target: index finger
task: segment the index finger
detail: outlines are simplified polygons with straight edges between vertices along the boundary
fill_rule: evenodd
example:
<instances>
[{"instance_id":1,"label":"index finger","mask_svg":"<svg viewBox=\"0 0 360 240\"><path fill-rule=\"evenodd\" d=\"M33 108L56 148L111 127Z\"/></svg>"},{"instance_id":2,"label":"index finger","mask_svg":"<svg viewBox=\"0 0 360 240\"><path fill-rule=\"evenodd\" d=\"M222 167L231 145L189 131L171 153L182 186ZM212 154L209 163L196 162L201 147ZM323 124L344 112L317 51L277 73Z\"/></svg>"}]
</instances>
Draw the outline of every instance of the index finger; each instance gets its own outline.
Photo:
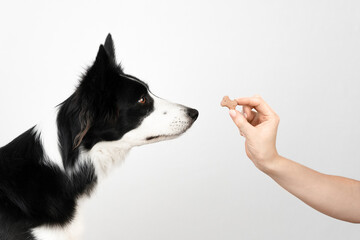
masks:
<instances>
[{"instance_id":1,"label":"index finger","mask_svg":"<svg viewBox=\"0 0 360 240\"><path fill-rule=\"evenodd\" d=\"M238 105L247 105L252 107L253 108L254 108L260 113L267 115L271 115L275 113L271 108L262 98L256 97L247 97L243 98L239 98L235 99L237 101Z\"/></svg>"}]
</instances>

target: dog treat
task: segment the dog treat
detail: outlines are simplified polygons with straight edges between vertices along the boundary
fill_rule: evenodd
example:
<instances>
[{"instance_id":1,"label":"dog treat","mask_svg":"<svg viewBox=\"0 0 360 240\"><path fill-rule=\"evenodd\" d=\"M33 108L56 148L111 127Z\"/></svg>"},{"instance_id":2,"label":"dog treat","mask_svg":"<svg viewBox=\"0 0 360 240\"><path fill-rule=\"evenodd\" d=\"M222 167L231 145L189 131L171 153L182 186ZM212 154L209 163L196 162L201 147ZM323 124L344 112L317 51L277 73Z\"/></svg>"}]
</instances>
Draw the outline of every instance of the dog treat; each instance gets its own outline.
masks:
<instances>
[{"instance_id":1,"label":"dog treat","mask_svg":"<svg viewBox=\"0 0 360 240\"><path fill-rule=\"evenodd\" d=\"M228 96L227 96L223 97L223 98L221 102L221 106L226 107L228 107L230 109L235 110L236 106L238 105L236 101L235 100L231 100Z\"/></svg>"}]
</instances>

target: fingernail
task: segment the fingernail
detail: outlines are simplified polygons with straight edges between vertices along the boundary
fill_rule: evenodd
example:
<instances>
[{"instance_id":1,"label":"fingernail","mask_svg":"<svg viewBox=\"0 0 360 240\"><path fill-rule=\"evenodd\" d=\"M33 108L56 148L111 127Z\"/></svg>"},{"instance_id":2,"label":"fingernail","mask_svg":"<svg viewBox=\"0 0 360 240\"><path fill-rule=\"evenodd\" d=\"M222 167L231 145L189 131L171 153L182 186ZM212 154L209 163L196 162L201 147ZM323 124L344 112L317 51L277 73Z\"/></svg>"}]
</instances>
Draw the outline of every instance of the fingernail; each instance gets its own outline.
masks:
<instances>
[{"instance_id":1,"label":"fingernail","mask_svg":"<svg viewBox=\"0 0 360 240\"><path fill-rule=\"evenodd\" d=\"M234 118L236 115L236 114L235 110L229 110L229 112L230 116Z\"/></svg>"},{"instance_id":2,"label":"fingernail","mask_svg":"<svg viewBox=\"0 0 360 240\"><path fill-rule=\"evenodd\" d=\"M244 116L247 120L247 114L245 113L243 113Z\"/></svg>"}]
</instances>

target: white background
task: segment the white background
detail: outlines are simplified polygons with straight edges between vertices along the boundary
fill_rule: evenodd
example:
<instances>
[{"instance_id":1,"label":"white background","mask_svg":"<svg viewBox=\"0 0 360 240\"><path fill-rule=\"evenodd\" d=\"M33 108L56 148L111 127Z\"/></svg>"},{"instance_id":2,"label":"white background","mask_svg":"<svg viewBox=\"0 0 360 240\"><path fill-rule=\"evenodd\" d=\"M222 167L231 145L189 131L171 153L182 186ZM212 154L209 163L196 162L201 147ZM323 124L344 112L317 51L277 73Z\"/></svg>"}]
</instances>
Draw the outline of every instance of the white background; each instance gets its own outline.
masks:
<instances>
[{"instance_id":1,"label":"white background","mask_svg":"<svg viewBox=\"0 0 360 240\"><path fill-rule=\"evenodd\" d=\"M94 60L99 44L103 42L108 32L112 33L118 57L127 72L149 83L152 91L161 97L196 108L200 111L199 119L188 133L178 139L133 149L125 163L101 184L92 200L86 204L86 240L113 239L132 240L293 239L360 239L360 226L332 219L313 210L281 188L268 177L255 168L244 152L244 141L230 119L227 110L218 106L222 96L227 94L233 97L261 94L277 112L281 118L278 136L278 151L285 156L322 172L360 179L360 2L343 0L333 1L318 0L294 1L249 1L131 1L4 1L0 3L0 108L1 114L0 145L4 145L19 134L40 121L41 115L68 97L74 89L83 70Z\"/></svg>"}]
</instances>

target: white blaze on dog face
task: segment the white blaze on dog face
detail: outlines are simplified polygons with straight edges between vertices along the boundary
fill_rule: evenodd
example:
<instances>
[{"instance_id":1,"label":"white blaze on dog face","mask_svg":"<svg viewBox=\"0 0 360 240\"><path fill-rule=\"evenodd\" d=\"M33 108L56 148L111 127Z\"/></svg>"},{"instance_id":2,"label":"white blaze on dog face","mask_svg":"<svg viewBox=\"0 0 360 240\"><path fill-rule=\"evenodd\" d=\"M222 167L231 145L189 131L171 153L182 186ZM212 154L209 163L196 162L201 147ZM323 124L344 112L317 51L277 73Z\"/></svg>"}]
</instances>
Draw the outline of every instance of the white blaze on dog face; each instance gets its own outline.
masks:
<instances>
[{"instance_id":1,"label":"white blaze on dog face","mask_svg":"<svg viewBox=\"0 0 360 240\"><path fill-rule=\"evenodd\" d=\"M129 143L133 146L137 146L150 143L171 139L176 138L190 128L198 116L198 112L194 109L189 108L179 104L173 103L155 96L155 95L149 93L153 100L154 108L152 112L147 116L146 116L138 127L125 134L121 140Z\"/></svg>"}]
</instances>

